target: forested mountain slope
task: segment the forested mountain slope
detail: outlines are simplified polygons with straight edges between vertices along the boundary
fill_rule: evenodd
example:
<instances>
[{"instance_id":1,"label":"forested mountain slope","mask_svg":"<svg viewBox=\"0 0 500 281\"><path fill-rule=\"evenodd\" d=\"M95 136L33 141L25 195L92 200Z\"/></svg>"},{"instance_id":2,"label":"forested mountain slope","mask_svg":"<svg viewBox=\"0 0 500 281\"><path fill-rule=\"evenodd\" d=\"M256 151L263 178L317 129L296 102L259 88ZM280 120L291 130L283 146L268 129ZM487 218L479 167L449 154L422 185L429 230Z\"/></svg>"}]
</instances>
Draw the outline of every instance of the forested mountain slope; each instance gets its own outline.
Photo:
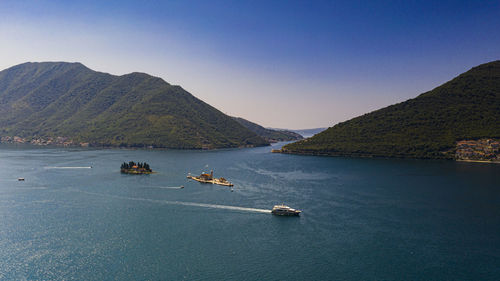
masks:
<instances>
[{"instance_id":1,"label":"forested mountain slope","mask_svg":"<svg viewBox=\"0 0 500 281\"><path fill-rule=\"evenodd\" d=\"M23 138L54 137L60 136L67 137L77 142L87 142L93 145L128 146L148 146L174 148L221 148L268 145L266 141L218 110L198 99L180 87L171 85L159 78L142 73L133 73L121 76L117 76L94 71L79 63L54 62L26 63L9 68L0 72L0 136L18 136Z\"/></svg>"},{"instance_id":2,"label":"forested mountain slope","mask_svg":"<svg viewBox=\"0 0 500 281\"><path fill-rule=\"evenodd\" d=\"M282 152L289 153L321 155L366 156L397 157L432 158L453 158L457 141L490 138L500 138L500 61L495 61L477 66L442 85L413 99L384 108L338 124L308 139L284 146Z\"/></svg>"},{"instance_id":3,"label":"forested mountain slope","mask_svg":"<svg viewBox=\"0 0 500 281\"><path fill-rule=\"evenodd\" d=\"M232 118L248 129L270 142L290 141L299 140L303 139L302 135L297 133L285 130L278 130L265 128L257 124L242 118L236 117Z\"/></svg>"}]
</instances>

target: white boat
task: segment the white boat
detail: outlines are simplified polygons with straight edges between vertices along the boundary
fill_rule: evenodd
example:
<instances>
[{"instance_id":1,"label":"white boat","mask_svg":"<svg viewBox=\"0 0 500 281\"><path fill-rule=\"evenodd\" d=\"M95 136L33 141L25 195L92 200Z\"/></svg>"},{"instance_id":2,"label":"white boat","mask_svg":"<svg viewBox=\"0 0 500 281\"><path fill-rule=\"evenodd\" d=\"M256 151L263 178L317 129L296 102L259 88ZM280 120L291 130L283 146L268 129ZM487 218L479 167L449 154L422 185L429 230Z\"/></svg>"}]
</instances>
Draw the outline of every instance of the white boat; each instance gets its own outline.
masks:
<instances>
[{"instance_id":1,"label":"white boat","mask_svg":"<svg viewBox=\"0 0 500 281\"><path fill-rule=\"evenodd\" d=\"M302 212L299 210L297 210L283 204L279 205L275 205L272 210L271 213L275 215L286 216L300 216L298 215Z\"/></svg>"}]
</instances>

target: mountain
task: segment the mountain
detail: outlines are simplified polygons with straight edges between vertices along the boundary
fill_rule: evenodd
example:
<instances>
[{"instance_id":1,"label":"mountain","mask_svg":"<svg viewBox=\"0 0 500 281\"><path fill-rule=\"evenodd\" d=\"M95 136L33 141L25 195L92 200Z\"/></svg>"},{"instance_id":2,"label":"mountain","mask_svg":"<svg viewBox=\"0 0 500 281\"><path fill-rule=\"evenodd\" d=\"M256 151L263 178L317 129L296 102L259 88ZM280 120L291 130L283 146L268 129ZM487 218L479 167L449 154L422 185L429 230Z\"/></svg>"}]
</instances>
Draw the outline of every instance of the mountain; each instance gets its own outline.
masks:
<instances>
[{"instance_id":1,"label":"mountain","mask_svg":"<svg viewBox=\"0 0 500 281\"><path fill-rule=\"evenodd\" d=\"M255 123L249 121L245 119L237 117L232 118L245 127L258 135L266 140L270 142L291 141L304 139L301 135L297 133L285 130L278 130L265 128Z\"/></svg>"},{"instance_id":2,"label":"mountain","mask_svg":"<svg viewBox=\"0 0 500 281\"><path fill-rule=\"evenodd\" d=\"M475 67L444 84L415 98L364 115L336 125L318 134L311 138L284 146L281 152L302 154L343 156L365 156L431 158L455 158L457 141L500 138L500 61L495 61Z\"/></svg>"},{"instance_id":3,"label":"mountain","mask_svg":"<svg viewBox=\"0 0 500 281\"><path fill-rule=\"evenodd\" d=\"M314 129L310 129L292 130L292 131L301 135L306 138L313 136L327 129L328 128L312 128Z\"/></svg>"},{"instance_id":4,"label":"mountain","mask_svg":"<svg viewBox=\"0 0 500 281\"><path fill-rule=\"evenodd\" d=\"M222 148L269 145L267 141L258 136L218 110L198 99L180 87L169 84L160 78L141 73L135 73L119 76L94 71L79 63L52 62L26 63L9 68L0 72L0 136L17 136L28 139L64 137L78 143L85 142L93 145L116 146L152 146L156 147L197 149L204 148Z\"/></svg>"}]
</instances>

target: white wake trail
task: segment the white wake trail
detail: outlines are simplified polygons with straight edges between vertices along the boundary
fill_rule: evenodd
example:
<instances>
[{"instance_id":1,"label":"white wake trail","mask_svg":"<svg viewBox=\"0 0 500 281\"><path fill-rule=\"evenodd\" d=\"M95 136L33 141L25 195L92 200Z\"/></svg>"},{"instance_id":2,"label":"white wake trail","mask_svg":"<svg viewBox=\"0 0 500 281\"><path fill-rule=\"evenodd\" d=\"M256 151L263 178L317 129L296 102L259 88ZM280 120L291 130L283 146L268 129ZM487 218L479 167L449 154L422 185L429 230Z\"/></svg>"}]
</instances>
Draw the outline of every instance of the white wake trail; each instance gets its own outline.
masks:
<instances>
[{"instance_id":1,"label":"white wake trail","mask_svg":"<svg viewBox=\"0 0 500 281\"><path fill-rule=\"evenodd\" d=\"M89 166L48 166L50 167L45 167L45 169L90 169L93 167Z\"/></svg>"},{"instance_id":2,"label":"white wake trail","mask_svg":"<svg viewBox=\"0 0 500 281\"><path fill-rule=\"evenodd\" d=\"M232 210L243 211L252 212L267 213L271 213L271 210L252 208L234 206L211 204L200 203L188 202L172 201L170 202L178 205L191 206L210 208L223 209Z\"/></svg>"},{"instance_id":3,"label":"white wake trail","mask_svg":"<svg viewBox=\"0 0 500 281\"><path fill-rule=\"evenodd\" d=\"M166 189L181 189L185 187L181 186L153 186L151 187L147 187L150 188Z\"/></svg>"},{"instance_id":4,"label":"white wake trail","mask_svg":"<svg viewBox=\"0 0 500 281\"><path fill-rule=\"evenodd\" d=\"M199 203L178 201L160 200L154 199L138 198L121 196L90 192L78 190L73 190L75 191L91 195L106 197L121 199L126 200L141 201L157 203L162 204L176 205L187 206L201 207L208 208L221 209L250 212L265 213L271 214L271 210L254 208L250 208L244 207L223 205L213 204Z\"/></svg>"},{"instance_id":5,"label":"white wake trail","mask_svg":"<svg viewBox=\"0 0 500 281\"><path fill-rule=\"evenodd\" d=\"M45 190L48 188L44 186L24 186L22 187L12 187L12 189L17 190Z\"/></svg>"}]
</instances>

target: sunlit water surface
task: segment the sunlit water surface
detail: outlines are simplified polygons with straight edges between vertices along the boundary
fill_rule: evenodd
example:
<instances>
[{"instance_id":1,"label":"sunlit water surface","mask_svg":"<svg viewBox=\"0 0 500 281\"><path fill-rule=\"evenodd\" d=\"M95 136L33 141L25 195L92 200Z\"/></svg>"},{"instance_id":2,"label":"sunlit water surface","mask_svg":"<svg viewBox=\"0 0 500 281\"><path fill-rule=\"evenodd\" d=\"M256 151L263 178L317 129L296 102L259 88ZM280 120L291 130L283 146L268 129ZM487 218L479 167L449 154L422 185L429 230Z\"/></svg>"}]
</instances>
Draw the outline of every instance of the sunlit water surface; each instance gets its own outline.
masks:
<instances>
[{"instance_id":1,"label":"sunlit water surface","mask_svg":"<svg viewBox=\"0 0 500 281\"><path fill-rule=\"evenodd\" d=\"M0 280L9 280L331 280L500 280L500 165L414 160L338 158L297 156L269 153L270 147L238 150L200 151L101 150L27 147L1 145L0 150ZM227 187L202 184L185 179L188 172L195 174L211 170L235 183L234 191ZM137 176L119 174L119 167L123 161L147 161L158 174ZM277 217L268 213L273 204L283 203L303 211L301 217Z\"/></svg>"}]
</instances>

